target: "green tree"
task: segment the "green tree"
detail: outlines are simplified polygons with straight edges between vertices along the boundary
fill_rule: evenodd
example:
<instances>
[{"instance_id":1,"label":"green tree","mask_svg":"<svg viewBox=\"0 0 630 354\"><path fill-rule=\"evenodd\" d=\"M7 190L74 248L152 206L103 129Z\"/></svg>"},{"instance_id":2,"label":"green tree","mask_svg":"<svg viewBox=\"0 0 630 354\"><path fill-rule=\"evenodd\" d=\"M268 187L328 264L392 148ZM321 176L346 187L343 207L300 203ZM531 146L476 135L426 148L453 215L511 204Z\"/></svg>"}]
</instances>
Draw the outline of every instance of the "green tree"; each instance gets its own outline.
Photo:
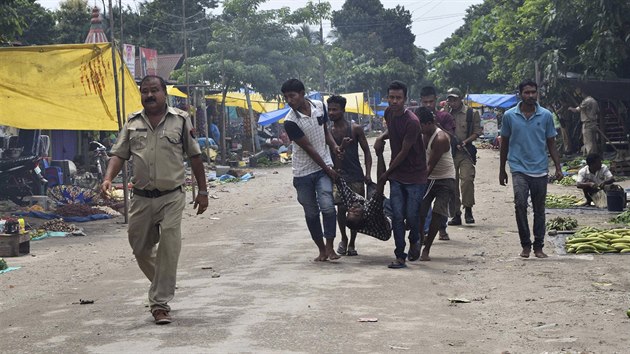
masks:
<instances>
[{"instance_id":1,"label":"green tree","mask_svg":"<svg viewBox=\"0 0 630 354\"><path fill-rule=\"evenodd\" d=\"M479 5L474 5L467 9L467 13L465 17L465 24L455 31L453 35L440 44L429 57L429 78L438 88L445 90L451 87L457 87L469 92L495 91L497 85L489 81L488 75L492 66L491 56L486 49L486 44L493 41L492 29L497 19L491 15L492 8L498 5L496 1L487 1Z\"/></svg>"},{"instance_id":2,"label":"green tree","mask_svg":"<svg viewBox=\"0 0 630 354\"><path fill-rule=\"evenodd\" d=\"M391 9L385 9L379 0L347 0L341 10L332 12L332 23L336 40L331 46L335 47L329 51L329 58L332 74L331 89L341 92L356 91L382 91L392 79L401 79L409 84L412 88L424 81L424 77L426 73L426 51L414 45L415 37L411 31L412 18L410 12L401 6Z\"/></svg>"},{"instance_id":3,"label":"green tree","mask_svg":"<svg viewBox=\"0 0 630 354\"><path fill-rule=\"evenodd\" d=\"M0 43L10 42L23 33L23 28L27 26L26 18L19 13L18 9L23 1L19 0L4 0L0 5Z\"/></svg>"},{"instance_id":4,"label":"green tree","mask_svg":"<svg viewBox=\"0 0 630 354\"><path fill-rule=\"evenodd\" d=\"M54 14L50 11L44 8L34 0L18 0L18 7L16 8L18 15L24 18L28 18L28 23L24 26L22 34L16 37L16 39L26 45L41 45L54 43L56 33L55 26Z\"/></svg>"},{"instance_id":5,"label":"green tree","mask_svg":"<svg viewBox=\"0 0 630 354\"><path fill-rule=\"evenodd\" d=\"M135 10L128 6L123 10L124 42L158 50L159 54L183 53L183 27L185 21L188 51L189 56L195 56L206 52L206 46L212 37L212 29L211 25L214 17L209 11L217 6L218 0L185 0L184 4L185 10L185 19L181 0L157 0L141 2ZM121 10L115 9L113 14L118 15ZM116 32L119 38L120 33Z\"/></svg>"},{"instance_id":6,"label":"green tree","mask_svg":"<svg viewBox=\"0 0 630 354\"><path fill-rule=\"evenodd\" d=\"M287 14L286 9L261 11L257 8L264 0L226 0L223 5L223 12L212 25L212 39L207 45L205 53L189 59L189 81L194 82L204 82L217 85L224 94L220 112L224 112L225 95L231 90L239 90L245 87L255 90L267 98L276 97L282 82L291 77L300 77L301 69L318 64L317 60L313 58L307 50L310 45L308 39L304 37L296 39L291 36L291 28L283 22L283 16ZM174 74L181 83L184 79L184 69L180 69ZM250 122L245 118L244 129L246 134L251 131ZM251 151L251 146L246 146L250 141L244 140L245 148ZM221 119L221 129L225 129L225 119ZM221 136L225 136L224 130Z\"/></svg>"},{"instance_id":7,"label":"green tree","mask_svg":"<svg viewBox=\"0 0 630 354\"><path fill-rule=\"evenodd\" d=\"M84 43L86 37L89 31L90 26L91 12L87 0L66 0L59 3L59 9L55 12L56 28L57 36L56 43L69 44Z\"/></svg>"}]
</instances>

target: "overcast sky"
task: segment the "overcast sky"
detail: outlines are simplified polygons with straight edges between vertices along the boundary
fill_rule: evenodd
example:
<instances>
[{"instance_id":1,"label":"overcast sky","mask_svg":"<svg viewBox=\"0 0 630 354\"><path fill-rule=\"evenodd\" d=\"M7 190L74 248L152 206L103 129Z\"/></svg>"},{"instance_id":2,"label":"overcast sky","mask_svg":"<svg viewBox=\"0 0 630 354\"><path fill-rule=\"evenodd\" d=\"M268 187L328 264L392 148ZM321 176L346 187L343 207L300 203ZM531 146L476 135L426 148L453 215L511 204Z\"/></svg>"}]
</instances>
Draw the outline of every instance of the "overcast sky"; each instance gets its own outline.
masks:
<instances>
[{"instance_id":1,"label":"overcast sky","mask_svg":"<svg viewBox=\"0 0 630 354\"><path fill-rule=\"evenodd\" d=\"M480 4L484 0L380 0L385 8L392 8L399 4L411 12L413 21L412 30L416 37L415 44L431 51L460 26L464 23L463 19L466 9L474 4ZM270 9L284 7L289 7L293 9L300 7L307 3L307 0L267 0L260 9ZM36 0L43 6L52 10L58 8L59 0ZM333 10L339 10L343 6L344 0L329 0ZM142 2L137 0L122 0L123 7L128 4L133 7L135 3ZM103 0L87 0L90 5L102 6ZM331 29L330 21L324 21L323 27L325 33ZM112 0L115 5L120 0ZM107 6L110 0L104 0Z\"/></svg>"}]
</instances>

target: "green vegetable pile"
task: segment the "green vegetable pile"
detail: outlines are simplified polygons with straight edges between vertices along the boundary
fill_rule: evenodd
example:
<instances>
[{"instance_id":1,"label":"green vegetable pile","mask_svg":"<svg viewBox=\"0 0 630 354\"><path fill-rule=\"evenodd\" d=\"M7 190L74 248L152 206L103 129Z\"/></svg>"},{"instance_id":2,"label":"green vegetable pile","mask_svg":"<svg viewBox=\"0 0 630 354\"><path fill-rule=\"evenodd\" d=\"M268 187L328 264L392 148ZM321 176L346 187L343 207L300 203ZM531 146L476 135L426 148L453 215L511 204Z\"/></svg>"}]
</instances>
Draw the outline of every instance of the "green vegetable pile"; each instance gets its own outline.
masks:
<instances>
[{"instance_id":1,"label":"green vegetable pile","mask_svg":"<svg viewBox=\"0 0 630 354\"><path fill-rule=\"evenodd\" d=\"M578 225L578 221L574 218L570 217L556 217L546 222L546 226L548 230L556 230L561 231L568 230L572 230L576 229Z\"/></svg>"},{"instance_id":2,"label":"green vegetable pile","mask_svg":"<svg viewBox=\"0 0 630 354\"><path fill-rule=\"evenodd\" d=\"M567 161L563 164L569 169L578 168L582 166L585 161L581 157L571 160Z\"/></svg>"},{"instance_id":3,"label":"green vegetable pile","mask_svg":"<svg viewBox=\"0 0 630 354\"><path fill-rule=\"evenodd\" d=\"M6 262L3 258L0 258L0 270L4 270L8 268L8 266Z\"/></svg>"},{"instance_id":4,"label":"green vegetable pile","mask_svg":"<svg viewBox=\"0 0 630 354\"><path fill-rule=\"evenodd\" d=\"M627 210L619 214L611 219L611 222L619 224L630 224L630 210Z\"/></svg>"},{"instance_id":5,"label":"green vegetable pile","mask_svg":"<svg viewBox=\"0 0 630 354\"><path fill-rule=\"evenodd\" d=\"M570 177L566 177L559 181L554 181L554 184L565 186L574 186L576 185L576 181L572 178Z\"/></svg>"},{"instance_id":6,"label":"green vegetable pile","mask_svg":"<svg viewBox=\"0 0 630 354\"><path fill-rule=\"evenodd\" d=\"M573 195L559 195L547 194L546 197L545 206L548 208L569 208L575 206L581 202L580 198Z\"/></svg>"},{"instance_id":7,"label":"green vegetable pile","mask_svg":"<svg viewBox=\"0 0 630 354\"><path fill-rule=\"evenodd\" d=\"M591 227L585 227L576 232L574 236L566 239L566 249L567 253L574 253L578 254L585 253L630 253L630 229L620 229L602 230Z\"/></svg>"}]
</instances>

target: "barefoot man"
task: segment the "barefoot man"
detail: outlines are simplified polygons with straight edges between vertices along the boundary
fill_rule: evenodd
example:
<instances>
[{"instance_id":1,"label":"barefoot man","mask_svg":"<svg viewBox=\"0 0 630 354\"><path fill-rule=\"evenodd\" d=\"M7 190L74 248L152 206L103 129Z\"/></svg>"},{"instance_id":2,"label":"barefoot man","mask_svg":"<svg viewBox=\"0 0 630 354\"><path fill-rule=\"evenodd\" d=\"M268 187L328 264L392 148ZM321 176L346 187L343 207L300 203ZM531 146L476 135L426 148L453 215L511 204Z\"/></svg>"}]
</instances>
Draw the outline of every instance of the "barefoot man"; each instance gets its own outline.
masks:
<instances>
[{"instance_id":1,"label":"barefoot man","mask_svg":"<svg viewBox=\"0 0 630 354\"><path fill-rule=\"evenodd\" d=\"M337 145L343 145L343 154L342 159L334 158L335 168L340 174L347 184L350 189L361 196L365 196L365 184L371 182L370 174L371 174L372 159L368 143L363 128L359 125L350 121L347 121L344 117L346 102L346 98L334 94L327 99L329 117L333 124L331 128L331 133ZM346 232L346 216L347 208L341 200L339 193L335 193L335 200L338 210L337 217L341 235L342 238L338 246L337 251L338 255L356 256L358 255L355 244L357 234L357 230L350 230L350 239L348 239ZM359 145L363 151L365 167L365 173L364 175L358 153Z\"/></svg>"},{"instance_id":2,"label":"barefoot man","mask_svg":"<svg viewBox=\"0 0 630 354\"><path fill-rule=\"evenodd\" d=\"M449 203L454 193L455 183L455 169L451 152L450 139L449 135L441 129L436 126L435 117L434 113L428 108L424 107L419 107L416 111L416 115L420 122L422 134L422 140L426 149L428 184L426 192L420 208L420 225L424 225L430 207L432 210L431 221L428 234L424 243L420 259L422 261L430 261L429 252L436 235L448 217L448 211ZM425 233L422 227L420 228L421 234Z\"/></svg>"},{"instance_id":3,"label":"barefoot man","mask_svg":"<svg viewBox=\"0 0 630 354\"><path fill-rule=\"evenodd\" d=\"M339 177L332 167L333 163L328 146L337 154L341 152L327 128L328 115L326 108L322 102L305 98L305 88L302 82L296 79L290 79L283 83L281 90L287 103L291 108L285 119L284 127L290 139L293 143L292 168L293 172L293 184L297 192L298 202L303 206L307 226L313 240L319 251L319 255L313 260L320 261L339 258L334 249L334 239L336 232L336 213L333 201L332 182ZM323 222L323 231L320 219L321 211Z\"/></svg>"}]
</instances>

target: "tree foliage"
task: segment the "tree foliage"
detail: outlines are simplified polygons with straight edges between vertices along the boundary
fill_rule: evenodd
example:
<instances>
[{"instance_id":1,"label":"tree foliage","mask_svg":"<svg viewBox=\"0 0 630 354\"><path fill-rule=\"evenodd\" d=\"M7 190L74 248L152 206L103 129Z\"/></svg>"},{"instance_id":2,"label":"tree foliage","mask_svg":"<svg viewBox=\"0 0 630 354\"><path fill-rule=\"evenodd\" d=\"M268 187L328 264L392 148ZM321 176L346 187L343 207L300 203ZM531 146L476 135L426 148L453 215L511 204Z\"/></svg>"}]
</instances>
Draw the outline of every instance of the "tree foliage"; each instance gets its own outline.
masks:
<instances>
[{"instance_id":1,"label":"tree foliage","mask_svg":"<svg viewBox=\"0 0 630 354\"><path fill-rule=\"evenodd\" d=\"M91 10L88 4L87 0L66 0L59 3L59 8L55 13L55 19L57 23L56 29L58 34L54 41L55 43L66 44L71 44L84 43L86 37L89 31L91 15Z\"/></svg>"},{"instance_id":2,"label":"tree foliage","mask_svg":"<svg viewBox=\"0 0 630 354\"><path fill-rule=\"evenodd\" d=\"M331 91L341 92L354 91L383 91L392 79L402 79L412 87L423 81L426 70L426 52L414 45L415 37L411 31L412 18L410 12L401 6L391 9L384 8L380 0L347 0L341 10L332 12L332 23L336 39L329 53L330 70L329 85Z\"/></svg>"},{"instance_id":3,"label":"tree foliage","mask_svg":"<svg viewBox=\"0 0 630 354\"><path fill-rule=\"evenodd\" d=\"M55 37L57 32L55 26L55 21L54 14L50 11L44 8L34 0L17 0L23 5L16 8L16 9L20 17L28 19L28 23L21 34L16 37L16 39L25 45L42 45L51 43L51 38Z\"/></svg>"},{"instance_id":4,"label":"tree foliage","mask_svg":"<svg viewBox=\"0 0 630 354\"><path fill-rule=\"evenodd\" d=\"M9 42L15 40L16 37L22 34L23 30L27 23L25 17L19 13L18 9L23 1L21 0L6 0L0 3L0 43Z\"/></svg>"},{"instance_id":5,"label":"tree foliage","mask_svg":"<svg viewBox=\"0 0 630 354\"><path fill-rule=\"evenodd\" d=\"M591 79L630 78L630 19L624 15L630 11L630 3L625 0L513 0L509 1L487 0L482 4L469 8L464 25L440 45L430 57L431 72L430 77L440 86L459 86L477 91L512 91L518 82L527 77L533 78L537 75L549 92L557 83L557 79L571 72L581 74Z\"/></svg>"}]
</instances>

